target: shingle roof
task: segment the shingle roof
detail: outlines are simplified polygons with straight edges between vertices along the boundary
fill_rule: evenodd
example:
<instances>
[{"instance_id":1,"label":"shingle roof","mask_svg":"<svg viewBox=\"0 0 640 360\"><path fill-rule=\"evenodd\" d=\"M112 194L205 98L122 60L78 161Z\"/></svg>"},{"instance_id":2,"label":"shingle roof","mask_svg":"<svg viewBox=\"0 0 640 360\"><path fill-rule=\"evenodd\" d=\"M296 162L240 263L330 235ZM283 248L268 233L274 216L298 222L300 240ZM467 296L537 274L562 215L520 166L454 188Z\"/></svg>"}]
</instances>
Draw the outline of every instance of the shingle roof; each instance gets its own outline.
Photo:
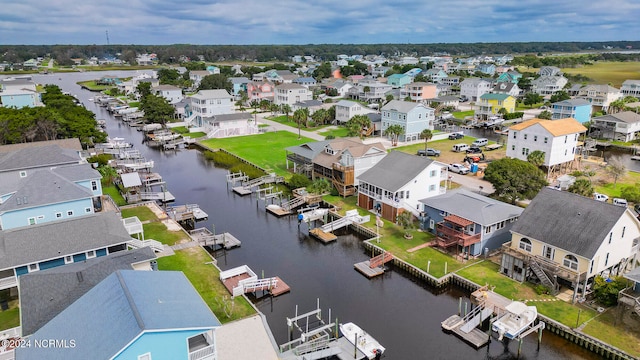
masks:
<instances>
[{"instance_id":1,"label":"shingle roof","mask_svg":"<svg viewBox=\"0 0 640 360\"><path fill-rule=\"evenodd\" d=\"M564 191L559 191L547 188L543 188L522 213L519 219L512 228L512 232L534 239L584 257L590 259L594 256L601 244L624 213L628 208L594 200L583 196Z\"/></svg>"},{"instance_id":2,"label":"shingle roof","mask_svg":"<svg viewBox=\"0 0 640 360\"><path fill-rule=\"evenodd\" d=\"M19 276L22 336L32 334L105 278L118 270L132 270L134 264L152 260L156 258L154 251L149 246L144 248L127 251L121 251L105 256L97 257L80 262Z\"/></svg>"},{"instance_id":3,"label":"shingle roof","mask_svg":"<svg viewBox=\"0 0 640 360\"><path fill-rule=\"evenodd\" d=\"M57 145L46 145L41 146L21 148L10 152L0 152L0 172L7 171L11 171L42 167L47 167L64 165L69 164L79 163L81 159L77 151L69 149L64 149Z\"/></svg>"},{"instance_id":4,"label":"shingle roof","mask_svg":"<svg viewBox=\"0 0 640 360\"><path fill-rule=\"evenodd\" d=\"M496 100L503 101L510 97L510 95L506 94L490 93L486 93L480 96L480 98L484 100Z\"/></svg>"},{"instance_id":5,"label":"shingle roof","mask_svg":"<svg viewBox=\"0 0 640 360\"><path fill-rule=\"evenodd\" d=\"M231 96L226 90L222 89L215 89L211 90L200 90L195 94L191 96L192 98L205 99L231 98Z\"/></svg>"},{"instance_id":6,"label":"shingle roof","mask_svg":"<svg viewBox=\"0 0 640 360\"><path fill-rule=\"evenodd\" d=\"M592 120L612 121L617 122L622 122L632 124L640 122L640 114L636 114L635 112L629 111L605 115L603 116L596 117Z\"/></svg>"},{"instance_id":7,"label":"shingle roof","mask_svg":"<svg viewBox=\"0 0 640 360\"><path fill-rule=\"evenodd\" d=\"M540 124L545 129L554 136L560 136L565 135L585 132L587 129L574 118L569 118L554 120L550 120L534 118L512 126L508 129L519 131L527 128L536 124Z\"/></svg>"},{"instance_id":8,"label":"shingle roof","mask_svg":"<svg viewBox=\"0 0 640 360\"><path fill-rule=\"evenodd\" d=\"M522 208L512 205L477 194L462 188L449 191L445 194L421 200L419 201L430 207L456 215L482 225L489 225L512 218L519 216L523 212Z\"/></svg>"},{"instance_id":9,"label":"shingle roof","mask_svg":"<svg viewBox=\"0 0 640 360\"><path fill-rule=\"evenodd\" d=\"M279 89L286 89L290 90L297 89L305 89L307 88L299 84L293 83L285 83L283 84L278 85L274 88Z\"/></svg>"},{"instance_id":10,"label":"shingle roof","mask_svg":"<svg viewBox=\"0 0 640 360\"><path fill-rule=\"evenodd\" d=\"M359 176L358 180L371 184L388 191L395 192L414 179L430 165L434 162L426 157L422 157L409 154L399 151L391 151L374 166Z\"/></svg>"},{"instance_id":11,"label":"shingle roof","mask_svg":"<svg viewBox=\"0 0 640 360\"><path fill-rule=\"evenodd\" d=\"M349 108L356 105L360 105L364 107L364 105L358 103L353 101L345 100L341 100L334 105L336 106L345 107L349 107Z\"/></svg>"},{"instance_id":12,"label":"shingle roof","mask_svg":"<svg viewBox=\"0 0 640 360\"><path fill-rule=\"evenodd\" d=\"M53 172L61 176L70 181L77 182L77 181L88 180L101 179L101 174L96 170L92 168L90 164L78 164L76 165L70 165L57 167L52 169Z\"/></svg>"},{"instance_id":13,"label":"shingle roof","mask_svg":"<svg viewBox=\"0 0 640 360\"><path fill-rule=\"evenodd\" d=\"M237 112L239 113L227 114L221 114L215 115L211 118L215 121L230 121L245 120L253 119L253 115L251 113L247 112Z\"/></svg>"},{"instance_id":14,"label":"shingle roof","mask_svg":"<svg viewBox=\"0 0 640 360\"><path fill-rule=\"evenodd\" d=\"M419 103L397 100L393 100L388 103L382 107L382 110L393 110L398 111L402 113L407 113L413 109L419 106L423 107L425 106Z\"/></svg>"},{"instance_id":15,"label":"shingle roof","mask_svg":"<svg viewBox=\"0 0 640 360\"><path fill-rule=\"evenodd\" d=\"M20 349L15 352L16 360L25 359L99 359L112 358L138 337L146 332L190 330L208 330L217 327L220 323L181 271L145 271L119 270L106 278L31 336L32 341L51 339L75 339L75 348L57 347L42 348L34 347Z\"/></svg>"},{"instance_id":16,"label":"shingle roof","mask_svg":"<svg viewBox=\"0 0 640 360\"><path fill-rule=\"evenodd\" d=\"M566 99L568 100L557 101L559 102L552 103L552 105L571 106L579 106L590 105L592 104L588 101L584 99Z\"/></svg>"},{"instance_id":17,"label":"shingle roof","mask_svg":"<svg viewBox=\"0 0 640 360\"><path fill-rule=\"evenodd\" d=\"M333 163L337 162L345 151L349 151L354 158L360 158L373 149L377 149L382 152L386 151L384 145L378 143L364 144L359 138L342 138L331 140L325 147L331 147L334 153L333 155L327 153L323 151L319 152L313 159L313 163L321 165L327 168L331 168Z\"/></svg>"},{"instance_id":18,"label":"shingle roof","mask_svg":"<svg viewBox=\"0 0 640 360\"><path fill-rule=\"evenodd\" d=\"M300 156L309 160L310 161L319 153L324 151L325 146L332 140L326 140L320 141L307 143L297 146L293 146L286 148L286 151Z\"/></svg>"},{"instance_id":19,"label":"shingle roof","mask_svg":"<svg viewBox=\"0 0 640 360\"><path fill-rule=\"evenodd\" d=\"M0 233L0 269L12 269L16 267L41 261L58 258L64 256L124 243L132 239L122 224L120 216L113 212L102 212L89 215L76 217L18 228L5 230Z\"/></svg>"},{"instance_id":20,"label":"shingle roof","mask_svg":"<svg viewBox=\"0 0 640 360\"><path fill-rule=\"evenodd\" d=\"M77 151L81 151L83 150L80 142L78 138L72 138L68 139L60 139L54 140L33 142L23 143L4 145L0 146L0 153L10 152L25 148L29 148L47 146L56 145L62 149L71 149Z\"/></svg>"}]
</instances>

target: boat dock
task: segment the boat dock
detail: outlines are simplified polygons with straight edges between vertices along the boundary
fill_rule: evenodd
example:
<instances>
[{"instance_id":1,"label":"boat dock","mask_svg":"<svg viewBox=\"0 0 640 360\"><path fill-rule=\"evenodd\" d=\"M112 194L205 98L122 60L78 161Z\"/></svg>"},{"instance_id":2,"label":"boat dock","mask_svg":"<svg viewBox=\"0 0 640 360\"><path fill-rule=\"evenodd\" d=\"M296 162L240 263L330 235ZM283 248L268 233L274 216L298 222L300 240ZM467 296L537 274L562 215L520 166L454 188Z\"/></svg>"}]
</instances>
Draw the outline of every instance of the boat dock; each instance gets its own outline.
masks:
<instances>
[{"instance_id":1,"label":"boat dock","mask_svg":"<svg viewBox=\"0 0 640 360\"><path fill-rule=\"evenodd\" d=\"M268 211L277 216L282 216L292 214L294 209L295 209L306 204L309 205L316 205L320 203L322 199L320 195L312 194L308 193L305 188L299 188L292 191L294 197L284 202L279 205L272 204L267 206L267 211Z\"/></svg>"},{"instance_id":2,"label":"boat dock","mask_svg":"<svg viewBox=\"0 0 640 360\"><path fill-rule=\"evenodd\" d=\"M374 257L369 260L354 264L354 268L368 278L372 278L383 274L385 270L384 265L388 262L393 260L394 258L393 254L389 252L385 252L381 254Z\"/></svg>"},{"instance_id":3,"label":"boat dock","mask_svg":"<svg viewBox=\"0 0 640 360\"><path fill-rule=\"evenodd\" d=\"M180 205L168 207L166 210L168 216L178 223L187 223L194 228L195 222L209 219L208 218L208 214L202 210L200 208L197 204L186 204L184 205Z\"/></svg>"},{"instance_id":4,"label":"boat dock","mask_svg":"<svg viewBox=\"0 0 640 360\"><path fill-rule=\"evenodd\" d=\"M232 248L241 246L241 241L229 233L216 234L212 233L209 229L205 228L200 228L189 231L189 234L193 240L198 242L203 246L220 246L226 249L230 249Z\"/></svg>"},{"instance_id":5,"label":"boat dock","mask_svg":"<svg viewBox=\"0 0 640 360\"><path fill-rule=\"evenodd\" d=\"M240 195L247 195L252 193L254 188L264 184L275 183L280 183L284 182L284 177L276 175L277 174L273 173L251 180L247 181L243 181L241 186L233 187L233 191Z\"/></svg>"},{"instance_id":6,"label":"boat dock","mask_svg":"<svg viewBox=\"0 0 640 360\"><path fill-rule=\"evenodd\" d=\"M310 229L309 234L315 237L325 243L331 242L337 240L337 236L333 234L334 231L347 226L351 225L352 223L361 224L370 221L370 215L360 216L357 209L353 209L346 212L345 216L336 220L326 224L318 228Z\"/></svg>"},{"instance_id":7,"label":"boat dock","mask_svg":"<svg viewBox=\"0 0 640 360\"><path fill-rule=\"evenodd\" d=\"M175 196L168 191L163 191L165 192L143 192L139 193L140 197L140 200L149 200L160 201L164 203L169 202L175 201Z\"/></svg>"},{"instance_id":8,"label":"boat dock","mask_svg":"<svg viewBox=\"0 0 640 360\"><path fill-rule=\"evenodd\" d=\"M255 293L259 291L268 291L271 296L278 296L290 291L290 287L283 281L279 277L275 277L259 279L255 273L246 265L245 265L220 272L220 279L229 292L235 297L247 293Z\"/></svg>"}]
</instances>

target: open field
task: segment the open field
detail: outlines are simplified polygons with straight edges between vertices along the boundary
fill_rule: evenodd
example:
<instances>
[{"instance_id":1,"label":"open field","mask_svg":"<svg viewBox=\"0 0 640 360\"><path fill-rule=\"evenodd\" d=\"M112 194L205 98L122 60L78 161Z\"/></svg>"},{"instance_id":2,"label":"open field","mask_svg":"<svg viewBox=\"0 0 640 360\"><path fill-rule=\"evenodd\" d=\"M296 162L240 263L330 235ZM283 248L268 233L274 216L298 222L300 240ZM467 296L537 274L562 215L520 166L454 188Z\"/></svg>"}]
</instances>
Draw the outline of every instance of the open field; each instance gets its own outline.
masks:
<instances>
[{"instance_id":1,"label":"open field","mask_svg":"<svg viewBox=\"0 0 640 360\"><path fill-rule=\"evenodd\" d=\"M454 152L451 150L453 145L463 143L470 144L476 139L473 137L465 136L464 138L456 140L448 140L428 141L427 146L441 151L441 155L432 159L448 164L451 163L462 163L466 153ZM502 148L491 151L485 151L484 153L487 160L496 160L506 156L506 148L504 145ZM424 142L395 148L397 150L412 154L416 154L417 150L424 149ZM488 142L491 144L495 142Z\"/></svg>"},{"instance_id":2,"label":"open field","mask_svg":"<svg viewBox=\"0 0 640 360\"><path fill-rule=\"evenodd\" d=\"M640 79L640 62L603 62L597 62L592 65L586 65L575 68L563 68L562 71L568 74L574 75L581 74L593 80L592 83L605 84L611 83L612 86L619 88L624 81L628 79ZM540 71L536 68L531 68L519 67L518 71L533 72Z\"/></svg>"}]
</instances>

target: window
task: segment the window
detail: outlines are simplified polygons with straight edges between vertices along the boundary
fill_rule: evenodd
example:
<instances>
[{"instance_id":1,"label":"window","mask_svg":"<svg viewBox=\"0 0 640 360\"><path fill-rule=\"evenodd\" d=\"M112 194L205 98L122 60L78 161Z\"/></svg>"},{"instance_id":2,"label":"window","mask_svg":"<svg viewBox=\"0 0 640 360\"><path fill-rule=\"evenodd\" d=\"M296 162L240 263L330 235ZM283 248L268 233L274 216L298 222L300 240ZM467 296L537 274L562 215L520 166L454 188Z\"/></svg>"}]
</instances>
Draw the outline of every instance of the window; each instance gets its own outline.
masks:
<instances>
[{"instance_id":1,"label":"window","mask_svg":"<svg viewBox=\"0 0 640 360\"><path fill-rule=\"evenodd\" d=\"M537 142L537 137L538 139L537 135L534 135L534 142Z\"/></svg>"},{"instance_id":2,"label":"window","mask_svg":"<svg viewBox=\"0 0 640 360\"><path fill-rule=\"evenodd\" d=\"M528 156L529 153L529 149L527 148L523 148L522 151L522 155L527 156Z\"/></svg>"},{"instance_id":3,"label":"window","mask_svg":"<svg viewBox=\"0 0 640 360\"><path fill-rule=\"evenodd\" d=\"M565 149L564 155L567 155L568 151L569 150Z\"/></svg>"},{"instance_id":4,"label":"window","mask_svg":"<svg viewBox=\"0 0 640 360\"><path fill-rule=\"evenodd\" d=\"M521 238L519 244L519 248L528 252L531 252L532 248L532 244L530 240L526 238Z\"/></svg>"},{"instance_id":5,"label":"window","mask_svg":"<svg viewBox=\"0 0 640 360\"><path fill-rule=\"evenodd\" d=\"M514 131L513 134L513 138L516 139L517 137L517 132Z\"/></svg>"},{"instance_id":6,"label":"window","mask_svg":"<svg viewBox=\"0 0 640 360\"><path fill-rule=\"evenodd\" d=\"M56 218L62 218L62 214L61 212L57 212L55 215Z\"/></svg>"},{"instance_id":7,"label":"window","mask_svg":"<svg viewBox=\"0 0 640 360\"><path fill-rule=\"evenodd\" d=\"M505 225L505 221L501 221L503 222L496 223L496 230L498 230L504 228Z\"/></svg>"},{"instance_id":8,"label":"window","mask_svg":"<svg viewBox=\"0 0 640 360\"><path fill-rule=\"evenodd\" d=\"M73 262L73 257L71 256L65 256L65 259L64 260L65 264L68 264Z\"/></svg>"},{"instance_id":9,"label":"window","mask_svg":"<svg viewBox=\"0 0 640 360\"><path fill-rule=\"evenodd\" d=\"M516 146L514 145L512 145L512 151L515 151L516 150Z\"/></svg>"},{"instance_id":10,"label":"window","mask_svg":"<svg viewBox=\"0 0 640 360\"><path fill-rule=\"evenodd\" d=\"M434 229L435 225L435 221L432 219L430 219L429 223L429 227L430 229Z\"/></svg>"},{"instance_id":11,"label":"window","mask_svg":"<svg viewBox=\"0 0 640 360\"><path fill-rule=\"evenodd\" d=\"M593 271L594 262L595 261L591 260L590 265L589 273L592 273Z\"/></svg>"},{"instance_id":12,"label":"window","mask_svg":"<svg viewBox=\"0 0 640 360\"><path fill-rule=\"evenodd\" d=\"M34 217L30 217L32 218L28 218L28 224L30 225L34 225L38 222L36 222L36 218Z\"/></svg>"},{"instance_id":13,"label":"window","mask_svg":"<svg viewBox=\"0 0 640 360\"><path fill-rule=\"evenodd\" d=\"M489 234L491 231L491 226L486 226L485 229L485 234Z\"/></svg>"},{"instance_id":14,"label":"window","mask_svg":"<svg viewBox=\"0 0 640 360\"><path fill-rule=\"evenodd\" d=\"M27 172L25 171L20 171L20 174L19 174L21 178L23 178L27 176Z\"/></svg>"},{"instance_id":15,"label":"window","mask_svg":"<svg viewBox=\"0 0 640 360\"><path fill-rule=\"evenodd\" d=\"M91 213L91 208L87 207L86 209L85 207L85 213Z\"/></svg>"},{"instance_id":16,"label":"window","mask_svg":"<svg viewBox=\"0 0 640 360\"><path fill-rule=\"evenodd\" d=\"M548 259L553 260L554 258L555 249L549 246L545 246L543 249L543 256Z\"/></svg>"},{"instance_id":17,"label":"window","mask_svg":"<svg viewBox=\"0 0 640 360\"><path fill-rule=\"evenodd\" d=\"M565 136L565 141L563 142L567 143L568 137L569 136Z\"/></svg>"},{"instance_id":18,"label":"window","mask_svg":"<svg viewBox=\"0 0 640 360\"><path fill-rule=\"evenodd\" d=\"M606 254L605 262L605 266L606 266L608 265L609 253Z\"/></svg>"},{"instance_id":19,"label":"window","mask_svg":"<svg viewBox=\"0 0 640 360\"><path fill-rule=\"evenodd\" d=\"M563 264L564 266L569 268L573 270L577 270L578 268L578 262L577 258L573 255L567 255L564 257Z\"/></svg>"},{"instance_id":20,"label":"window","mask_svg":"<svg viewBox=\"0 0 640 360\"><path fill-rule=\"evenodd\" d=\"M573 140L577 141L578 139L578 134L575 134L575 139Z\"/></svg>"},{"instance_id":21,"label":"window","mask_svg":"<svg viewBox=\"0 0 640 360\"><path fill-rule=\"evenodd\" d=\"M433 184L429 186L429 190L430 192L435 191L435 185Z\"/></svg>"},{"instance_id":22,"label":"window","mask_svg":"<svg viewBox=\"0 0 640 360\"><path fill-rule=\"evenodd\" d=\"M67 216L73 216L74 212L72 210L68 210L70 211L67 211Z\"/></svg>"},{"instance_id":23,"label":"window","mask_svg":"<svg viewBox=\"0 0 640 360\"><path fill-rule=\"evenodd\" d=\"M430 173L430 177L435 177L437 175L437 171L435 170L431 170Z\"/></svg>"},{"instance_id":24,"label":"window","mask_svg":"<svg viewBox=\"0 0 640 360\"><path fill-rule=\"evenodd\" d=\"M96 255L95 251L93 250L89 251L87 253L87 258L94 258Z\"/></svg>"},{"instance_id":25,"label":"window","mask_svg":"<svg viewBox=\"0 0 640 360\"><path fill-rule=\"evenodd\" d=\"M409 192L407 189L406 194L406 199L409 199Z\"/></svg>"},{"instance_id":26,"label":"window","mask_svg":"<svg viewBox=\"0 0 640 360\"><path fill-rule=\"evenodd\" d=\"M91 180L91 186L93 191L97 191L98 190L97 181L93 180L92 182Z\"/></svg>"},{"instance_id":27,"label":"window","mask_svg":"<svg viewBox=\"0 0 640 360\"><path fill-rule=\"evenodd\" d=\"M528 136L528 134L524 134L523 136L524 140L527 140Z\"/></svg>"},{"instance_id":28,"label":"window","mask_svg":"<svg viewBox=\"0 0 640 360\"><path fill-rule=\"evenodd\" d=\"M621 238L623 238L625 234L626 227L623 227L622 230Z\"/></svg>"},{"instance_id":29,"label":"window","mask_svg":"<svg viewBox=\"0 0 640 360\"><path fill-rule=\"evenodd\" d=\"M39 266L36 262L35 264L30 264L29 267L29 272L39 271L37 270L39 270Z\"/></svg>"},{"instance_id":30,"label":"window","mask_svg":"<svg viewBox=\"0 0 640 360\"><path fill-rule=\"evenodd\" d=\"M544 143L547 144L548 142L548 137L544 137Z\"/></svg>"},{"instance_id":31,"label":"window","mask_svg":"<svg viewBox=\"0 0 640 360\"><path fill-rule=\"evenodd\" d=\"M612 231L609 235L608 244L611 244L612 240Z\"/></svg>"}]
</instances>

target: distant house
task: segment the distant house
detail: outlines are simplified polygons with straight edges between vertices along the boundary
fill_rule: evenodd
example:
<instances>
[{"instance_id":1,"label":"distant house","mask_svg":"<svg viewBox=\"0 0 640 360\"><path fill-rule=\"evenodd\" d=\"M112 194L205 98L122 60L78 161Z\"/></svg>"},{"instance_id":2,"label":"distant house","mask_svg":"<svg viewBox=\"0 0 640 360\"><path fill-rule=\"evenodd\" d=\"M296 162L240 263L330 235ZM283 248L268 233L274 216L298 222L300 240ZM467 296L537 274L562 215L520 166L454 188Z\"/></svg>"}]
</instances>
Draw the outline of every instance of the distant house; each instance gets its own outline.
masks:
<instances>
[{"instance_id":1,"label":"distant house","mask_svg":"<svg viewBox=\"0 0 640 360\"><path fill-rule=\"evenodd\" d=\"M189 73L189 78L193 83L193 88L196 89L198 88L203 78L212 74L209 71L205 70L191 70Z\"/></svg>"},{"instance_id":2,"label":"distant house","mask_svg":"<svg viewBox=\"0 0 640 360\"><path fill-rule=\"evenodd\" d=\"M636 266L640 237L640 224L629 208L598 201L569 192L543 188L525 209L511 230L511 241L503 246L503 251L500 272L519 281L534 279L556 292L560 286L574 289L574 302L580 293L584 297L595 276L600 275L606 277L622 274Z\"/></svg>"},{"instance_id":3,"label":"distant house","mask_svg":"<svg viewBox=\"0 0 640 360\"><path fill-rule=\"evenodd\" d=\"M381 108L381 116L382 126L381 131L384 133L389 126L398 125L404 129L404 133L400 135L398 140L402 142L409 141L418 140L421 132L425 129L434 130L435 113L433 109L428 107L420 103L409 102L396 100L392 100Z\"/></svg>"},{"instance_id":4,"label":"distant house","mask_svg":"<svg viewBox=\"0 0 640 360\"><path fill-rule=\"evenodd\" d=\"M492 87L492 83L483 79L477 78L465 78L460 84L460 96L465 97L470 101L478 101L480 97L484 94L489 92Z\"/></svg>"},{"instance_id":5,"label":"distant house","mask_svg":"<svg viewBox=\"0 0 640 360\"><path fill-rule=\"evenodd\" d=\"M409 211L416 216L420 216L421 199L429 198L446 192L446 188L440 184L447 178L447 169L445 165L428 158L409 154L398 151L392 151L370 169L357 177L359 182L358 191L358 206L370 210L374 210L387 220L395 222L398 215L404 211Z\"/></svg>"},{"instance_id":6,"label":"distant house","mask_svg":"<svg viewBox=\"0 0 640 360\"><path fill-rule=\"evenodd\" d=\"M482 63L477 65L475 70L488 75L492 76L494 75L496 70L496 66L494 64L488 63Z\"/></svg>"},{"instance_id":7,"label":"distant house","mask_svg":"<svg viewBox=\"0 0 640 360\"><path fill-rule=\"evenodd\" d=\"M494 88L490 91L495 94L506 94L516 98L519 96L521 91L517 84L512 82L499 82L493 87Z\"/></svg>"},{"instance_id":8,"label":"distant house","mask_svg":"<svg viewBox=\"0 0 640 360\"><path fill-rule=\"evenodd\" d=\"M172 85L160 85L151 89L153 93L166 99L170 104L175 104L181 101L184 97L182 93L182 89Z\"/></svg>"},{"instance_id":9,"label":"distant house","mask_svg":"<svg viewBox=\"0 0 640 360\"><path fill-rule=\"evenodd\" d=\"M522 77L522 74L519 73L515 71L508 71L500 74L496 80L499 83L508 82L512 83L517 84Z\"/></svg>"},{"instance_id":10,"label":"distant house","mask_svg":"<svg viewBox=\"0 0 640 360\"><path fill-rule=\"evenodd\" d=\"M638 98L640 98L640 80L625 80L622 84L621 88L620 90L623 96L623 97L632 96Z\"/></svg>"},{"instance_id":11,"label":"distant house","mask_svg":"<svg viewBox=\"0 0 640 360\"><path fill-rule=\"evenodd\" d=\"M189 111L185 115L186 117L185 122L191 125L198 127L205 126L204 118L209 118L215 115L234 113L233 105L234 107L233 98L225 89L216 89L214 90L201 90L188 98L190 100Z\"/></svg>"},{"instance_id":12,"label":"distant house","mask_svg":"<svg viewBox=\"0 0 640 360\"><path fill-rule=\"evenodd\" d=\"M557 67L553 66L543 66L539 68L538 74L541 76L555 76L562 75L561 69Z\"/></svg>"},{"instance_id":13,"label":"distant house","mask_svg":"<svg viewBox=\"0 0 640 360\"><path fill-rule=\"evenodd\" d=\"M407 98L411 101L418 102L428 99L431 99L437 97L437 85L433 83L419 82L414 82L403 86L400 92L400 96L403 100Z\"/></svg>"},{"instance_id":14,"label":"distant house","mask_svg":"<svg viewBox=\"0 0 640 360\"><path fill-rule=\"evenodd\" d=\"M212 65L210 65L206 67L206 69L209 73L210 74L220 74L220 68L216 66Z\"/></svg>"},{"instance_id":15,"label":"distant house","mask_svg":"<svg viewBox=\"0 0 640 360\"><path fill-rule=\"evenodd\" d=\"M390 70L391 70L391 67L383 66L379 66L377 67L376 67L371 70L371 74L377 77L384 77L386 73Z\"/></svg>"},{"instance_id":16,"label":"distant house","mask_svg":"<svg viewBox=\"0 0 640 360\"><path fill-rule=\"evenodd\" d=\"M288 83L284 83L276 86L275 89L274 104L279 105L285 104L290 106L298 102L312 100L313 95L311 91L304 86L298 84Z\"/></svg>"},{"instance_id":17,"label":"distant house","mask_svg":"<svg viewBox=\"0 0 640 360\"><path fill-rule=\"evenodd\" d=\"M298 77L292 81L292 83L297 84L304 86L308 88L311 86L315 86L317 82L313 77Z\"/></svg>"},{"instance_id":18,"label":"distant house","mask_svg":"<svg viewBox=\"0 0 640 360\"><path fill-rule=\"evenodd\" d=\"M297 102L292 105L291 106L291 110L294 112L299 109L307 109L309 115L313 115L317 110L325 108L324 104L322 101L318 100L304 100L306 101Z\"/></svg>"},{"instance_id":19,"label":"distant house","mask_svg":"<svg viewBox=\"0 0 640 360\"><path fill-rule=\"evenodd\" d=\"M326 86L327 89L335 89L337 92L339 97L345 97L350 89L354 87L353 84L341 79L338 79L331 84Z\"/></svg>"},{"instance_id":20,"label":"distant house","mask_svg":"<svg viewBox=\"0 0 640 360\"><path fill-rule=\"evenodd\" d=\"M252 81L246 85L247 89L247 93L250 102L255 100L259 101L264 100L274 101L275 92L273 84L264 81L260 82Z\"/></svg>"},{"instance_id":21,"label":"distant house","mask_svg":"<svg viewBox=\"0 0 640 360\"><path fill-rule=\"evenodd\" d=\"M361 82L356 85L348 90L347 96L352 99L356 99L370 103L375 103L383 101L386 99L386 94L390 92L393 89L391 85L377 82L371 82Z\"/></svg>"},{"instance_id":22,"label":"distant house","mask_svg":"<svg viewBox=\"0 0 640 360\"><path fill-rule=\"evenodd\" d=\"M43 106L41 99L40 93L37 92L35 83L31 79L15 78L0 79L0 107L15 108L19 109L25 107L32 107Z\"/></svg>"},{"instance_id":23,"label":"distant house","mask_svg":"<svg viewBox=\"0 0 640 360\"><path fill-rule=\"evenodd\" d=\"M592 107L590 102L583 99L568 99L551 104L552 119L574 118L581 123L585 123L591 120Z\"/></svg>"},{"instance_id":24,"label":"distant house","mask_svg":"<svg viewBox=\"0 0 640 360\"><path fill-rule=\"evenodd\" d=\"M627 142L640 139L640 114L630 111L626 111L624 112L609 114L591 119L592 123L590 129L590 134L594 135L600 138L610 139L618 141Z\"/></svg>"},{"instance_id":25,"label":"distant house","mask_svg":"<svg viewBox=\"0 0 640 360\"><path fill-rule=\"evenodd\" d=\"M391 74L387 79L387 84L393 87L394 88L399 88L410 83L411 83L412 80L410 76L405 74Z\"/></svg>"},{"instance_id":26,"label":"distant house","mask_svg":"<svg viewBox=\"0 0 640 360\"><path fill-rule=\"evenodd\" d=\"M488 93L481 95L478 104L478 109L476 113L479 117L485 119L491 116L495 116L499 113L501 109L505 109L509 113L513 113L515 110L515 99L512 95L497 93Z\"/></svg>"},{"instance_id":27,"label":"distant house","mask_svg":"<svg viewBox=\"0 0 640 360\"><path fill-rule=\"evenodd\" d=\"M448 96L442 96L437 98L429 99L425 100L424 103L438 112L438 108L449 107L457 108L459 104L459 97L450 95Z\"/></svg>"},{"instance_id":28,"label":"distant house","mask_svg":"<svg viewBox=\"0 0 640 360\"><path fill-rule=\"evenodd\" d=\"M182 272L170 271L146 271L118 270L103 280L28 338L34 343L47 341L51 339L65 339L67 346L42 347L36 346L15 350L15 360L30 359L125 359L216 359L215 329L221 324ZM77 319L91 319L80 326Z\"/></svg>"},{"instance_id":29,"label":"distant house","mask_svg":"<svg viewBox=\"0 0 640 360\"><path fill-rule=\"evenodd\" d=\"M604 111L607 111L610 103L621 98L622 94L620 90L611 86L607 85L602 85L590 84L582 87L577 93L576 98L584 99L590 102L592 106L596 107Z\"/></svg>"},{"instance_id":30,"label":"distant house","mask_svg":"<svg viewBox=\"0 0 640 360\"><path fill-rule=\"evenodd\" d=\"M442 78L440 82L445 85L452 86L459 86L460 84L460 77L458 76L448 76L444 78Z\"/></svg>"},{"instance_id":31,"label":"distant house","mask_svg":"<svg viewBox=\"0 0 640 360\"><path fill-rule=\"evenodd\" d=\"M562 76L547 76L545 75L531 81L531 91L543 96L552 95L561 90L562 90L567 83L568 79Z\"/></svg>"},{"instance_id":32,"label":"distant house","mask_svg":"<svg viewBox=\"0 0 640 360\"><path fill-rule=\"evenodd\" d=\"M251 82L248 78L244 77L230 77L229 80L233 85L232 94L234 97L238 97L240 92L242 91L248 95L247 87L250 82Z\"/></svg>"},{"instance_id":33,"label":"distant house","mask_svg":"<svg viewBox=\"0 0 640 360\"><path fill-rule=\"evenodd\" d=\"M447 78L447 74L444 70L432 68L432 69L427 70L424 74L425 77L431 81L435 83L443 83L444 78Z\"/></svg>"},{"instance_id":34,"label":"distant house","mask_svg":"<svg viewBox=\"0 0 640 360\"><path fill-rule=\"evenodd\" d=\"M422 227L436 235L437 246L446 249L454 247L452 251L456 255L462 252L470 256L477 256L482 254L485 249L493 250L498 248L504 243L509 241L511 237L509 231L522 212L522 208L498 201L461 188L440 195L420 200L423 205Z\"/></svg>"},{"instance_id":35,"label":"distant house","mask_svg":"<svg viewBox=\"0 0 640 360\"><path fill-rule=\"evenodd\" d=\"M586 128L576 120L572 118L553 120L533 119L511 126L508 130L507 150L506 156L526 161L529 154L534 151L538 150L545 153L545 158L544 165L548 167L552 167L556 165L569 163L575 159L576 150L578 146L579 135L586 132Z\"/></svg>"},{"instance_id":36,"label":"distant house","mask_svg":"<svg viewBox=\"0 0 640 360\"><path fill-rule=\"evenodd\" d=\"M234 136L240 136L256 134L259 130L253 114L246 112L237 112L239 113L223 114L217 114L203 119L203 129L207 134L207 138L222 138Z\"/></svg>"},{"instance_id":37,"label":"distant house","mask_svg":"<svg viewBox=\"0 0 640 360\"><path fill-rule=\"evenodd\" d=\"M346 100L342 100L335 104L335 118L338 122L343 123L349 121L353 116L358 115L364 115L374 111L360 103Z\"/></svg>"}]
</instances>

